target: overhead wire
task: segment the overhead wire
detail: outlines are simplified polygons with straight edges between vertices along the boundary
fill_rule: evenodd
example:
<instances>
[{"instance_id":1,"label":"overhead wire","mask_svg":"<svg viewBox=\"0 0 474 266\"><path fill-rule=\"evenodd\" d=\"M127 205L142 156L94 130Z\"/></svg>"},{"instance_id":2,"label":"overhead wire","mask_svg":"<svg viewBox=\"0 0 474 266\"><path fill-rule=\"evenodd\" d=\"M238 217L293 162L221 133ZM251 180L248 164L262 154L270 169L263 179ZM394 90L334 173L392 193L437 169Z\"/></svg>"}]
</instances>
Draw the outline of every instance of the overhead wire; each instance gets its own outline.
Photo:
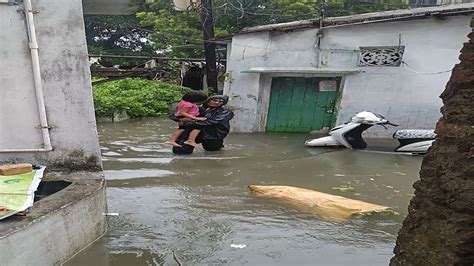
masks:
<instances>
[{"instance_id":1,"label":"overhead wire","mask_svg":"<svg viewBox=\"0 0 474 266\"><path fill-rule=\"evenodd\" d=\"M268 16L272 17L278 14L280 19L284 18L293 17L293 15L291 16L284 16L284 13L288 11L289 10L277 9L273 9L273 10L278 12L276 13L254 12L245 10L242 6L242 8L237 7L234 5L229 1L228 0L225 4L221 6L230 6L236 10L243 13L251 15L264 16ZM368 5L379 6L402 7L410 8L411 7L407 4L400 4L384 3L366 2L362 1L358 1L356 2L352 2L349 4L355 4ZM331 6L326 3L323 5L325 5L324 9L327 11L333 9ZM314 6L316 10L320 10L321 8L319 5L319 3L315 2L315 6ZM222 13L222 15L228 15L229 13L225 12L227 13ZM427 6L436 6L434 5L424 5ZM217 11L220 8L216 8ZM299 18L302 15L298 15ZM247 5L247 7L249 6L251 5Z\"/></svg>"},{"instance_id":2,"label":"overhead wire","mask_svg":"<svg viewBox=\"0 0 474 266\"><path fill-rule=\"evenodd\" d=\"M445 70L443 71L431 72L419 72L409 67L407 63L403 61L401 62L403 66L403 67L409 71L419 75L436 75L450 72L454 69Z\"/></svg>"},{"instance_id":3,"label":"overhead wire","mask_svg":"<svg viewBox=\"0 0 474 266\"><path fill-rule=\"evenodd\" d=\"M261 47L244 44L240 44L234 43L231 45L236 46L244 47L248 48L261 49L271 51L276 51L287 52L298 51L303 50L301 51L307 50L313 48L313 45L312 45L308 47L296 49L276 49L265 47ZM206 42L209 42L222 45L227 45L227 43L225 42L213 40L207 40ZM200 41L204 42L206 41L202 39L192 38L181 37L182 38L188 40ZM175 36L178 38L180 38L179 36ZM169 33L165 33L163 34L167 34Z\"/></svg>"},{"instance_id":4,"label":"overhead wire","mask_svg":"<svg viewBox=\"0 0 474 266\"><path fill-rule=\"evenodd\" d=\"M233 43L232 45L250 48L258 49L262 49L272 51L290 52L292 51L307 50L313 48L313 45L312 45L308 47L296 49L274 49L266 47L261 47L243 44L239 44ZM165 32L159 32L158 34L168 35L171 36L185 40L197 41L200 42L204 43L205 41L204 39L194 38L190 38L182 36L178 34ZM208 40L205 42L211 42L217 44L223 45L227 45L227 43L222 41L214 40ZM167 49L169 48L165 48L163 49ZM173 48L172 46L171 49Z\"/></svg>"},{"instance_id":5,"label":"overhead wire","mask_svg":"<svg viewBox=\"0 0 474 266\"><path fill-rule=\"evenodd\" d=\"M225 7L225 8L230 7L237 11L242 12L245 14L261 16L274 16L278 13L261 13L246 11L240 1L237 1L241 4L242 8L237 7L231 3L231 1L227 0L223 5L213 8L213 13L217 15L229 15L229 13L222 13L218 10ZM206 42L211 43L222 45L227 45L227 43L222 41L214 40L206 40L198 38L192 37L186 37L179 34L167 32L155 32L151 30L144 29L145 31L156 34L165 35L171 36L177 38L187 41L192 41L199 42L203 44ZM261 47L244 44L233 43L232 45L236 46L273 51L287 52L307 50L313 48L313 44L311 47L296 49L275 49L267 47ZM407 6L409 5L397 4L382 3L366 2L359 1L351 3L356 3L372 5L397 6ZM275 11L281 11L280 16L274 19L281 19L283 18L282 14L285 10L277 10ZM165 49L172 49L175 47L170 47L168 48L162 48ZM249 7L251 3L245 7L245 8ZM316 8L321 9L319 6ZM206 21L202 22L205 23ZM206 7L200 7L205 8ZM203 10L200 11L203 12Z\"/></svg>"},{"instance_id":6,"label":"overhead wire","mask_svg":"<svg viewBox=\"0 0 474 266\"><path fill-rule=\"evenodd\" d=\"M315 48L313 44L309 47L297 49L274 49L267 47L259 47L250 45L233 43L232 45L235 46L239 46L247 48L261 49L269 51L293 52L298 51L304 51ZM403 64L404 68L411 72L421 75L435 75L440 74L447 73L452 71L452 69L442 71L432 72L420 72L410 68L406 62L402 61L402 66ZM217 44L225 44L224 42L216 41L209 40L209 42L214 42ZM352 49L351 52L356 52L360 50L356 50ZM205 41L201 39L195 39L193 40L203 41Z\"/></svg>"}]
</instances>

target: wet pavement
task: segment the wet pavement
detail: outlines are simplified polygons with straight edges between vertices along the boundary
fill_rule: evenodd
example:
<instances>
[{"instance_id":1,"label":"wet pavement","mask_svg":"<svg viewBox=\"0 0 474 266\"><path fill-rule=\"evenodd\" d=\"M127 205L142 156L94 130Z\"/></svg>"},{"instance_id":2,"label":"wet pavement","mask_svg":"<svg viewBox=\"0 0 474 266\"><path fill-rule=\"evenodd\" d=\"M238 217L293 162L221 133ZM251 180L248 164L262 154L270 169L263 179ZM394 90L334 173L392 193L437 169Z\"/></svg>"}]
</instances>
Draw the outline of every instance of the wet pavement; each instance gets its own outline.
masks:
<instances>
[{"instance_id":1,"label":"wet pavement","mask_svg":"<svg viewBox=\"0 0 474 266\"><path fill-rule=\"evenodd\" d=\"M98 125L107 182L108 213L119 213L119 216L108 216L109 231L106 235L69 261L66 265L177 265L177 260L184 265L208 264L255 265L265 264L280 265L308 264L315 265L387 265L391 257L397 234L413 192L412 184L417 179L422 157L340 149L306 148L304 142L311 134L248 134L232 133L226 140L226 148L219 152L206 152L199 147L192 156L173 156L170 147L162 144L174 129L174 124L164 119L147 119L143 120ZM325 220L314 213L281 202L252 195L247 188L248 184L271 185L286 185L307 188L390 207L400 214L379 214L357 217L341 224Z\"/></svg>"}]
</instances>

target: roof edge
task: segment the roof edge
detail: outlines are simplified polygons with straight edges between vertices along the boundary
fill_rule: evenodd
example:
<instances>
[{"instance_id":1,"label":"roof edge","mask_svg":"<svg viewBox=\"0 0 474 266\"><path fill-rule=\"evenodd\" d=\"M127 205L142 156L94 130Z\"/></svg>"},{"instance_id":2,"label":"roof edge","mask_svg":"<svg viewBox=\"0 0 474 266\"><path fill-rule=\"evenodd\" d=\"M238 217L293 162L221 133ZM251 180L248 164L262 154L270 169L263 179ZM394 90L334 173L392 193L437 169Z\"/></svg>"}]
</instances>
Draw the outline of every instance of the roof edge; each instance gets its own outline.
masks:
<instances>
[{"instance_id":1,"label":"roof edge","mask_svg":"<svg viewBox=\"0 0 474 266\"><path fill-rule=\"evenodd\" d=\"M327 28L353 25L401 20L409 20L420 19L432 16L448 16L474 13L474 3L464 3L466 4L461 4L440 6L388 11L359 14L339 17L332 17L324 19L322 28ZM245 28L238 34L242 34L265 31L282 31L306 28L320 28L320 19L310 19L283 23L271 24Z\"/></svg>"}]
</instances>

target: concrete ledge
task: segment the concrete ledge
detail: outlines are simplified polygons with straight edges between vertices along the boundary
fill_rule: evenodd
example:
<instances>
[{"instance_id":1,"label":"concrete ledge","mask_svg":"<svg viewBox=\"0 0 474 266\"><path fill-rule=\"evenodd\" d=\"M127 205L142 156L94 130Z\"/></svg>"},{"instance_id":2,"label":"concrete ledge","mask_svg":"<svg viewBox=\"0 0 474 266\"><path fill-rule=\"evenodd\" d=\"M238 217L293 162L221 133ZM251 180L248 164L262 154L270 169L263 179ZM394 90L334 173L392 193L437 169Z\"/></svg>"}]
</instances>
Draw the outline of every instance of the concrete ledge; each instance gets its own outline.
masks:
<instances>
[{"instance_id":1,"label":"concrete ledge","mask_svg":"<svg viewBox=\"0 0 474 266\"><path fill-rule=\"evenodd\" d=\"M360 72L360 70L356 68L350 69L342 69L326 68L304 67L251 67L250 69L240 72L243 73L250 73L273 74L313 74L336 75L334 76L341 75L352 74Z\"/></svg>"},{"instance_id":2,"label":"concrete ledge","mask_svg":"<svg viewBox=\"0 0 474 266\"><path fill-rule=\"evenodd\" d=\"M105 182L102 172L84 172L62 173L46 173L43 179L45 181L52 181L63 180L73 182L68 187L35 203L26 216L11 217L0 222L0 256L2 265L56 265L63 262L104 234L106 229L105 217L103 214L106 209Z\"/></svg>"}]
</instances>

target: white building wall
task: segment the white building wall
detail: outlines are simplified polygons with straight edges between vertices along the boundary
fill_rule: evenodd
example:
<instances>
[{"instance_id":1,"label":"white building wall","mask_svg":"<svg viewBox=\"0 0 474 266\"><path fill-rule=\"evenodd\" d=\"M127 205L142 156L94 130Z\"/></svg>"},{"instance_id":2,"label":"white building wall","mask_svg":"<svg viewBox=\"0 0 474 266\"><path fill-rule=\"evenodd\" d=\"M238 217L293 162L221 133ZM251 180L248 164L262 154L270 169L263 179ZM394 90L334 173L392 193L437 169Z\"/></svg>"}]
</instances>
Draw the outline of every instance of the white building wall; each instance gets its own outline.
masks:
<instances>
[{"instance_id":1,"label":"white building wall","mask_svg":"<svg viewBox=\"0 0 474 266\"><path fill-rule=\"evenodd\" d=\"M84 28L81 0L33 0L33 9L38 12L35 16L40 62L47 116L49 121L53 151L34 153L0 153L0 162L10 162L19 161L44 164L52 166L83 169L101 169L100 154L92 98L90 74ZM32 67L24 16L19 11L24 5L10 5L0 4L0 149L43 148L38 111L33 83Z\"/></svg>"},{"instance_id":2,"label":"white building wall","mask_svg":"<svg viewBox=\"0 0 474 266\"><path fill-rule=\"evenodd\" d=\"M321 41L321 53L315 46L317 29L309 29L283 33L264 32L236 35L233 39L231 56L228 62L228 70L232 77L226 87L225 94L239 95L228 104L237 111L233 123L234 131L263 131L265 127L271 81L273 75L241 73L251 67L317 67L319 54L321 58L320 64L322 68L359 68L361 73L346 75L343 87L342 99L340 103L337 123L345 122L358 111L371 110L385 116L393 122L399 124L401 128L433 128L440 115L441 101L439 97L450 77L450 73L428 74L452 69L458 61L459 52L470 31L469 24L470 16L455 16L441 20L433 18L419 20L376 23L324 29L324 35ZM410 69L403 67L357 67L359 46L398 46L399 44L405 46L403 61L407 63ZM386 137L390 134L382 129L373 128L369 131L375 136ZM255 99L248 95L259 96Z\"/></svg>"},{"instance_id":3,"label":"white building wall","mask_svg":"<svg viewBox=\"0 0 474 266\"><path fill-rule=\"evenodd\" d=\"M82 0L83 6L84 14L89 15L130 15L135 13L140 5L144 4L145 0Z\"/></svg>"},{"instance_id":4,"label":"white building wall","mask_svg":"<svg viewBox=\"0 0 474 266\"><path fill-rule=\"evenodd\" d=\"M439 5L448 5L455 4L470 3L473 1L471 0L438 0L437 3Z\"/></svg>"},{"instance_id":5,"label":"white building wall","mask_svg":"<svg viewBox=\"0 0 474 266\"><path fill-rule=\"evenodd\" d=\"M238 126L238 130L248 132L257 131L257 123L256 108L258 96L260 79L260 75L256 74L245 74L240 72L256 65L261 65L265 63L266 49L261 49L258 47L266 47L269 40L269 33L261 33L257 34L252 34L244 35L236 42L233 41L230 56L228 60L227 71L229 75L226 80L223 93L231 97L231 102L238 103L232 105L234 111L243 118L248 118L247 122L239 118ZM232 67L235 63L237 67Z\"/></svg>"},{"instance_id":6,"label":"white building wall","mask_svg":"<svg viewBox=\"0 0 474 266\"><path fill-rule=\"evenodd\" d=\"M310 66L315 67L318 63L318 55L314 51L314 47L316 40L316 30L294 32L293 34L262 32L249 34L239 35L233 38L230 56L228 59L227 72L231 75L227 78L223 93L230 96L231 100L229 105L236 112L236 117L232 120L235 131L249 132L262 131L266 123L261 119L266 119L266 107L267 109L271 82L271 77L267 75L263 75L252 73L241 73L253 67L285 66L289 67Z\"/></svg>"}]
</instances>

